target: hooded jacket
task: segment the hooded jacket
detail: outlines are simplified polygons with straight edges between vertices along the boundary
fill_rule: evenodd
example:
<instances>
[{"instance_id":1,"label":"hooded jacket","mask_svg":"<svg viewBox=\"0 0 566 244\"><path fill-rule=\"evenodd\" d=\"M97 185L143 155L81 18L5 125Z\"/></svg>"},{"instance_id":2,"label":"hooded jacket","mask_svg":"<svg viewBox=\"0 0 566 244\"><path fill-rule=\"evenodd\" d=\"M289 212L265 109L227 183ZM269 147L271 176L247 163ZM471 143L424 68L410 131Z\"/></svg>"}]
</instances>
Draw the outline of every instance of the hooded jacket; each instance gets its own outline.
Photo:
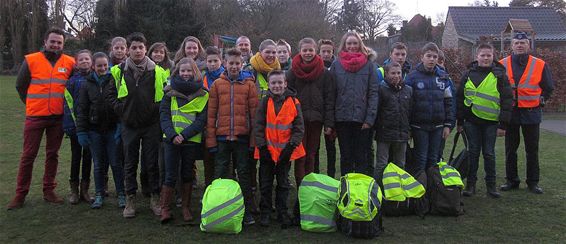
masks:
<instances>
[{"instance_id":1,"label":"hooded jacket","mask_svg":"<svg viewBox=\"0 0 566 244\"><path fill-rule=\"evenodd\" d=\"M206 140L206 147L211 148L217 146L217 140L223 140L234 141L250 137L252 130L252 125L255 118L258 99L254 78L248 74L250 72L241 71L239 77L235 80L231 80L226 73L221 75L220 78L215 81L210 90L208 106L208 114L206 130L207 131ZM253 143L250 139L250 145L253 146Z\"/></svg>"},{"instance_id":2,"label":"hooded jacket","mask_svg":"<svg viewBox=\"0 0 566 244\"><path fill-rule=\"evenodd\" d=\"M206 94L206 89L202 86L202 82L186 81L181 80L179 76L173 76L171 79L171 85L164 87L165 95L161 102L160 109L160 122L161 128L165 136L165 141L171 143L178 134L174 129L171 113L171 101L172 97L176 98L179 107L183 106L195 99ZM207 118L207 105L201 112L197 114L195 121L181 132L181 134L185 139L185 143L190 138L204 131Z\"/></svg>"},{"instance_id":3,"label":"hooded jacket","mask_svg":"<svg viewBox=\"0 0 566 244\"><path fill-rule=\"evenodd\" d=\"M386 81L379 86L379 105L376 123L377 139L384 142L405 142L409 140L410 122L412 103L412 88L402 83L396 87L391 85Z\"/></svg>"},{"instance_id":4,"label":"hooded jacket","mask_svg":"<svg viewBox=\"0 0 566 244\"><path fill-rule=\"evenodd\" d=\"M256 116L254 132L256 145L258 147L267 146L267 141L265 137L265 132L267 117L267 105L269 98L273 99L275 114L279 114L285 100L289 97L296 98L296 93L293 89L288 87L282 95L278 96L268 91L266 96L261 101L258 107ZM289 143L296 146L300 144L302 141L305 131L304 123L300 104L296 104L297 114L292 123L291 136Z\"/></svg>"},{"instance_id":5,"label":"hooded jacket","mask_svg":"<svg viewBox=\"0 0 566 244\"><path fill-rule=\"evenodd\" d=\"M433 130L437 128L447 127L452 128L455 120L453 105L452 83L447 73L439 69L434 68L432 71L426 70L423 64L419 63L414 71L408 74L405 80L406 85L412 87L413 93L413 106L411 120L411 127L427 130Z\"/></svg>"}]
</instances>

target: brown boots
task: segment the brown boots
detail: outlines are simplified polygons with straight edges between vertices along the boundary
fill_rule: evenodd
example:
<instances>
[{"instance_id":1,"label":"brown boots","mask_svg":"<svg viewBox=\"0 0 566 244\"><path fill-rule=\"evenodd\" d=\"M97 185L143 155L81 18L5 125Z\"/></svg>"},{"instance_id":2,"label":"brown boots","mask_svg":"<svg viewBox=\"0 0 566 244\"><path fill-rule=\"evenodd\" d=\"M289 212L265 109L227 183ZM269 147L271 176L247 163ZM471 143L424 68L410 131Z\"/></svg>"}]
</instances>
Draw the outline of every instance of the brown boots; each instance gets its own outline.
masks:
<instances>
[{"instance_id":1,"label":"brown boots","mask_svg":"<svg viewBox=\"0 0 566 244\"><path fill-rule=\"evenodd\" d=\"M89 180L82 180L80 184L80 199L88 203L91 203L93 199L90 196L88 192L89 188L90 182Z\"/></svg>"},{"instance_id":2,"label":"brown boots","mask_svg":"<svg viewBox=\"0 0 566 244\"><path fill-rule=\"evenodd\" d=\"M75 181L69 181L70 185L70 188L71 192L68 200L70 204L78 204L79 200L79 183Z\"/></svg>"},{"instance_id":3,"label":"brown boots","mask_svg":"<svg viewBox=\"0 0 566 244\"><path fill-rule=\"evenodd\" d=\"M193 220L193 218L190 212L190 204L193 187L193 185L190 181L190 183L183 183L182 200L182 207L183 219L185 222L189 222Z\"/></svg>"},{"instance_id":4,"label":"brown boots","mask_svg":"<svg viewBox=\"0 0 566 244\"><path fill-rule=\"evenodd\" d=\"M169 222L172 218L170 210L170 205L174 189L170 187L164 185L161 190L160 197L161 216L160 220L162 224Z\"/></svg>"}]
</instances>

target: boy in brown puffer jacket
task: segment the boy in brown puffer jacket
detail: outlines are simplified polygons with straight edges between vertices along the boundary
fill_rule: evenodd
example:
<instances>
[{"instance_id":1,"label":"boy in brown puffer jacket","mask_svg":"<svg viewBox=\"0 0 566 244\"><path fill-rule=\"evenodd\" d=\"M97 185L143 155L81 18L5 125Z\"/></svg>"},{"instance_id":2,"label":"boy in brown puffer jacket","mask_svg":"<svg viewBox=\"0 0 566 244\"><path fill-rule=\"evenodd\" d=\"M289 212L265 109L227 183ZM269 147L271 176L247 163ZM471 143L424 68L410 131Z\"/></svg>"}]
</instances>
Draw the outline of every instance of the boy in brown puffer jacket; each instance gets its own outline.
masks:
<instances>
[{"instance_id":1,"label":"boy in brown puffer jacket","mask_svg":"<svg viewBox=\"0 0 566 244\"><path fill-rule=\"evenodd\" d=\"M210 153L215 153L215 179L220 178L229 178L229 164L234 154L235 164L237 168L238 180L243 193L246 210L244 218L244 225L250 225L256 223L250 212L251 206L253 200L250 182L251 177L248 165L250 148L253 148L252 125L255 116L258 103L258 98L256 90L255 81L252 74L246 71L242 71L242 65L243 61L240 50L232 49L227 51L225 61L226 73L222 74L219 79L215 80L210 90L208 107L207 134L206 143Z\"/></svg>"}]
</instances>

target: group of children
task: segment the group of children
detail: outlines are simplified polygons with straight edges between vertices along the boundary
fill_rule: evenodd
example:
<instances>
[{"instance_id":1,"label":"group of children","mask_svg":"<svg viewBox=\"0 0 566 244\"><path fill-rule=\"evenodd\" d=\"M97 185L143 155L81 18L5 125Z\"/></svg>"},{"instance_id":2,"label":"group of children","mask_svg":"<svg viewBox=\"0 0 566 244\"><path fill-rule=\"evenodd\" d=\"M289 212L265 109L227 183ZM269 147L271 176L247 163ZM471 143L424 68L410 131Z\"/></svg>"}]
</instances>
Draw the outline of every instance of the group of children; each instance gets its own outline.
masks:
<instances>
[{"instance_id":1,"label":"group of children","mask_svg":"<svg viewBox=\"0 0 566 244\"><path fill-rule=\"evenodd\" d=\"M318 170L320 139L323 133L328 154L328 175L335 178L334 149L335 138L339 141L341 175L356 172L374 176L379 181L386 163L392 162L403 168L408 139L414 138L416 163L422 169L439 161L441 144L455 125L455 92L447 73L438 63L440 49L432 42L422 48L421 61L413 71L406 60L407 47L401 43L395 43L382 69L374 63L375 52L365 46L359 34L349 31L342 38L336 52L332 41L303 38L298 45L298 54L292 57L290 45L284 41L263 40L255 56L251 51L250 39L244 36L239 38L235 48L222 52L216 47L203 48L199 40L191 36L185 38L172 61L165 43L154 43L146 53L147 42L141 33L133 33L126 39L119 37L113 38L110 56L100 52L93 54L86 50L76 53L76 73L68 82L67 118L71 118L67 132L71 139L72 152L71 183L71 203L77 203L79 198L89 201L88 184L90 173L90 153L94 162L95 196L91 208L101 208L107 194L105 189L109 165L112 170L119 206L124 208L123 217L135 217L136 174L141 152L142 182L146 179L151 210L165 223L172 219L170 206L175 193L180 196L184 221L191 221L190 202L196 175L195 160L203 160L205 185L218 178L235 178L240 183L245 203L244 225L256 223L253 214L261 213L260 224L269 226L272 207L273 179L277 180L275 206L279 222L285 227L297 222L300 216L297 201L293 215L288 215L289 173L293 160L297 187L305 175ZM479 52L492 52L491 61L480 61L480 71L489 73L493 63L493 46L480 46ZM257 184L257 160L259 160L259 186L261 198L258 210L254 195ZM78 190L80 157L83 169L80 195ZM374 164L372 154L374 138L378 142ZM475 85L477 79L470 75Z\"/></svg>"}]
</instances>

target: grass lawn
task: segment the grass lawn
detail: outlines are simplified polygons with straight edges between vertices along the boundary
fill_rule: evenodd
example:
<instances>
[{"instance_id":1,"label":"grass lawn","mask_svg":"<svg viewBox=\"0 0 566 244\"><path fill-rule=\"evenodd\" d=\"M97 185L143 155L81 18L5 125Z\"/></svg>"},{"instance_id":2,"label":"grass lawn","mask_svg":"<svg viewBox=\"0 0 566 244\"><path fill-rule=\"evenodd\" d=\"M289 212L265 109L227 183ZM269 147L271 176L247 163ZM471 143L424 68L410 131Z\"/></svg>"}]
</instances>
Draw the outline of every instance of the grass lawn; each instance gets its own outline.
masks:
<instances>
[{"instance_id":1,"label":"grass lawn","mask_svg":"<svg viewBox=\"0 0 566 244\"><path fill-rule=\"evenodd\" d=\"M0 76L0 205L0 243L27 242L67 243L154 242L164 243L196 241L203 242L239 242L243 243L286 242L345 242L352 240L339 233L322 234L304 232L296 228L283 230L273 223L268 229L256 225L245 229L238 235L222 235L202 233L196 225L186 225L181 222L180 209L173 208L176 219L173 224L163 226L150 212L147 199L138 198L137 204L138 214L134 219L121 218L121 210L117 208L114 194L107 198L102 210L91 210L87 204L71 205L67 203L60 205L49 205L42 200L41 180L43 172L44 150L43 145L36 162L32 184L24 208L12 211L3 210L14 194L18 164L22 148L22 137L24 117L24 108L14 88L15 77ZM474 197L465 199L466 214L457 218L428 216L424 220L415 216L396 218L384 218L385 232L373 242L485 242L506 242L551 243L564 241L566 236L566 168L565 137L546 132L541 132L540 160L541 164L541 185L546 192L542 195L535 195L527 192L523 183L520 190L502 193L503 197L497 200L486 197L483 181L478 181L478 194ZM60 152L59 172L57 178L60 184L57 188L58 194L67 197L69 191L68 180L70 165L70 148L68 139L64 139ZM504 182L504 153L503 139L499 138L496 146L497 160L498 184ZM202 190L202 172L199 176L200 186L193 198L193 213L197 216L201 209L197 206ZM524 150L519 148L519 171L524 181ZM479 178L483 179L483 171L480 165ZM295 194L294 189L291 194L292 202ZM326 173L324 164L320 167ZM324 155L320 161L326 162ZM446 151L450 149L449 142Z\"/></svg>"}]
</instances>

